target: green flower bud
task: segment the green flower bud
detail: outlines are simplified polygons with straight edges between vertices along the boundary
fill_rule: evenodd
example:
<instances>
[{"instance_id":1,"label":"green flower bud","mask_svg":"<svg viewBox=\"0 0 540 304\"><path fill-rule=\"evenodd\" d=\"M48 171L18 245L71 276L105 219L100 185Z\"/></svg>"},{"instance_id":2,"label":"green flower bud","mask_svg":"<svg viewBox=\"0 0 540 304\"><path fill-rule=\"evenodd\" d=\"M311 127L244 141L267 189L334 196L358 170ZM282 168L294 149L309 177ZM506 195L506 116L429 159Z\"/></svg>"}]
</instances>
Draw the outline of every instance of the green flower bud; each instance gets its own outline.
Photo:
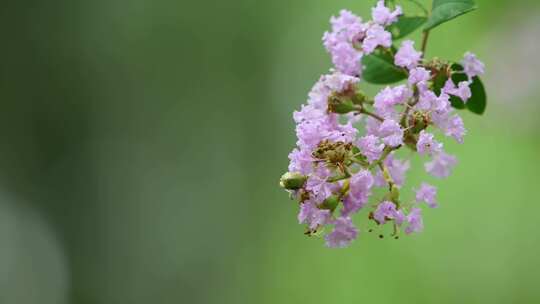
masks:
<instances>
[{"instance_id":1,"label":"green flower bud","mask_svg":"<svg viewBox=\"0 0 540 304\"><path fill-rule=\"evenodd\" d=\"M338 196L337 195L333 195L329 197L321 204L320 208L332 211L334 211L338 205L340 200Z\"/></svg>"},{"instance_id":2,"label":"green flower bud","mask_svg":"<svg viewBox=\"0 0 540 304\"><path fill-rule=\"evenodd\" d=\"M300 174L301 173L293 172L288 172L284 174L283 174L281 178L280 179L280 186L286 189L291 190L297 190L303 187L303 186L307 179L307 177Z\"/></svg>"},{"instance_id":3,"label":"green flower bud","mask_svg":"<svg viewBox=\"0 0 540 304\"><path fill-rule=\"evenodd\" d=\"M406 131L404 135L404 142L411 150L415 151L417 150L416 146L417 142L417 136L411 132L410 131Z\"/></svg>"},{"instance_id":4,"label":"green flower bud","mask_svg":"<svg viewBox=\"0 0 540 304\"><path fill-rule=\"evenodd\" d=\"M366 95L361 91L357 91L352 97L352 102L355 104L360 105L367 101L368 99Z\"/></svg>"},{"instance_id":5,"label":"green flower bud","mask_svg":"<svg viewBox=\"0 0 540 304\"><path fill-rule=\"evenodd\" d=\"M351 112L355 110L355 107L352 101L346 97L343 96L333 95L328 98L328 111L331 112L341 114L345 114Z\"/></svg>"},{"instance_id":6,"label":"green flower bud","mask_svg":"<svg viewBox=\"0 0 540 304\"><path fill-rule=\"evenodd\" d=\"M427 128L430 122L429 117L426 113L420 112L417 111L412 114L410 120L409 119L409 124L412 128L412 132L416 134L421 133L419 132Z\"/></svg>"}]
</instances>

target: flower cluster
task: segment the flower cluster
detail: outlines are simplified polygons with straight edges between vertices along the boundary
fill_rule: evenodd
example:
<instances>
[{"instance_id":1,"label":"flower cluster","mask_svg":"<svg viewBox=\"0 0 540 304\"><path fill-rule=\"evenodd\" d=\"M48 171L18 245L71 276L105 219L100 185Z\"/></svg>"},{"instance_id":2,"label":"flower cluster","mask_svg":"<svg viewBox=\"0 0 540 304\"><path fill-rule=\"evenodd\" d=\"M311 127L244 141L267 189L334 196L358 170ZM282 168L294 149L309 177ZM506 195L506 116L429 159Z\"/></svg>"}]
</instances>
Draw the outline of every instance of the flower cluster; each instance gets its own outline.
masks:
<instances>
[{"instance_id":1,"label":"flower cluster","mask_svg":"<svg viewBox=\"0 0 540 304\"><path fill-rule=\"evenodd\" d=\"M385 6L384 1L379 1L372 11L372 20L365 23L350 11L344 10L336 17L331 18L332 31L325 33L323 39L325 47L331 56L334 67L329 74L321 76L309 93L307 103L294 113L294 120L296 124L297 146L289 155L290 162L287 173L282 176L281 184L300 204L298 220L307 227L306 235L320 234L325 226L332 226L331 231L324 236L328 247L345 247L360 233L350 217L363 209L368 209L367 217L375 226L391 224L394 238L402 229L406 234L422 231L423 224L420 206L424 203L431 208L437 207L436 188L423 182L417 190L414 201L405 203L400 197L400 192L410 165L408 160L399 159L396 151L405 146L427 159L424 169L435 178L443 178L449 176L457 161L455 157L445 152L443 146L429 129L433 128L461 143L466 132L461 118L451 107L451 96L455 96L466 102L471 96L470 85L475 77L484 72L484 65L471 53L466 53L461 63L462 72L451 71L450 64L436 59L430 61L423 58L422 52L416 49L413 41L405 40L396 51L392 46L392 37L387 27L397 21L403 10L398 5L392 9ZM359 91L362 73L361 58L376 51L386 52L392 55L395 65L408 75L405 84L383 88L372 100ZM454 84L451 73L463 73L468 79ZM447 75L444 84L437 88L436 81L440 75ZM376 188L382 188L385 194L380 198L373 195Z\"/></svg>"},{"instance_id":2,"label":"flower cluster","mask_svg":"<svg viewBox=\"0 0 540 304\"><path fill-rule=\"evenodd\" d=\"M361 73L361 60L362 56L370 54L374 52L376 48L380 46L388 48L392 45L392 41L391 34L385 30L385 27L397 21L398 16L402 13L399 5L393 12L384 6L384 1L379 1L376 7L372 9L373 22L362 23L361 18L346 10L340 11L340 16L331 18L332 31L325 33L323 37L324 45L331 56L336 70L348 75L359 77Z\"/></svg>"}]
</instances>

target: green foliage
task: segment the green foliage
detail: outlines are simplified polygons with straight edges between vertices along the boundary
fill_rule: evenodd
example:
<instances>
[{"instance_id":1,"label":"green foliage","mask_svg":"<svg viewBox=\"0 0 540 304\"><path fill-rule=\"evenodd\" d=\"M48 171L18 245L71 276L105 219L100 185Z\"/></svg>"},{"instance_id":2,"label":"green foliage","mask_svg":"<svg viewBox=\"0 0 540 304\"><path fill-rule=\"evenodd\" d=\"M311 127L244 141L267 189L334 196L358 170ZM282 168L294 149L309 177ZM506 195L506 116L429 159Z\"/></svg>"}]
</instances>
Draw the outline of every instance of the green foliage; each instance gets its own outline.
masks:
<instances>
[{"instance_id":1,"label":"green foliage","mask_svg":"<svg viewBox=\"0 0 540 304\"><path fill-rule=\"evenodd\" d=\"M481 115L484 113L487 106L487 97L484 86L482 82L479 77L474 77L473 82L470 87L472 93L472 97L467 103L467 108L472 112Z\"/></svg>"},{"instance_id":2,"label":"green foliage","mask_svg":"<svg viewBox=\"0 0 540 304\"><path fill-rule=\"evenodd\" d=\"M427 23L424 27L424 31L430 30L439 25L471 11L477 8L473 0L434 0L431 15Z\"/></svg>"},{"instance_id":3,"label":"green foliage","mask_svg":"<svg viewBox=\"0 0 540 304\"><path fill-rule=\"evenodd\" d=\"M328 110L335 113L344 114L351 112L355 110L355 106L352 100L348 99L344 99L343 97L337 96L331 96L328 100Z\"/></svg>"},{"instance_id":4,"label":"green foliage","mask_svg":"<svg viewBox=\"0 0 540 304\"><path fill-rule=\"evenodd\" d=\"M338 196L334 195L333 195L329 197L321 204L321 208L324 209L331 210L331 211L335 210L338 205L340 201L340 199Z\"/></svg>"},{"instance_id":5,"label":"green foliage","mask_svg":"<svg viewBox=\"0 0 540 304\"><path fill-rule=\"evenodd\" d=\"M413 32L420 27L427 21L427 17L419 16L401 16L396 23L392 24L388 29L392 35L392 39L399 39L404 37L408 35Z\"/></svg>"},{"instance_id":6,"label":"green foliage","mask_svg":"<svg viewBox=\"0 0 540 304\"><path fill-rule=\"evenodd\" d=\"M450 95L450 100L452 107L456 108L457 109L464 109L467 107L466 106L465 102L458 97L453 95ZM467 81L468 80L467 76L463 73L455 73L451 75L452 81L456 85L463 81Z\"/></svg>"},{"instance_id":7,"label":"green foliage","mask_svg":"<svg viewBox=\"0 0 540 304\"><path fill-rule=\"evenodd\" d=\"M388 84L400 81L407 77L407 73L402 69L394 65L394 57L388 52L378 50L372 54L363 57L362 62L365 68L362 74L363 79L368 82L374 84Z\"/></svg>"},{"instance_id":8,"label":"green foliage","mask_svg":"<svg viewBox=\"0 0 540 304\"><path fill-rule=\"evenodd\" d=\"M456 96L450 95L450 101L453 108L460 109L467 109L472 112L480 115L484 113L487 106L487 97L484 86L479 77L473 77L473 81L470 87L472 96L466 103ZM453 82L456 86L459 82L468 80L467 76L463 72L463 67L459 64L456 63L451 66L453 72L451 77ZM438 96L441 90L448 78L444 73L440 73L434 80L434 91Z\"/></svg>"},{"instance_id":9,"label":"green foliage","mask_svg":"<svg viewBox=\"0 0 540 304\"><path fill-rule=\"evenodd\" d=\"M434 79L433 82L433 90L434 92L437 96L440 95L442 89L447 79L447 76L443 73L438 73Z\"/></svg>"},{"instance_id":10,"label":"green foliage","mask_svg":"<svg viewBox=\"0 0 540 304\"><path fill-rule=\"evenodd\" d=\"M482 82L479 77L473 77L472 82L470 86L471 93L471 97L464 106L470 111L474 113L479 115L483 114L486 108L487 104L487 97L484 86ZM459 81L464 81L468 79L464 73L455 73L452 75L452 79L455 84L459 83ZM463 67L459 64L452 64L452 70L458 72L463 72ZM453 99L458 99L460 103L464 103L456 97ZM451 104L454 106L454 103Z\"/></svg>"}]
</instances>

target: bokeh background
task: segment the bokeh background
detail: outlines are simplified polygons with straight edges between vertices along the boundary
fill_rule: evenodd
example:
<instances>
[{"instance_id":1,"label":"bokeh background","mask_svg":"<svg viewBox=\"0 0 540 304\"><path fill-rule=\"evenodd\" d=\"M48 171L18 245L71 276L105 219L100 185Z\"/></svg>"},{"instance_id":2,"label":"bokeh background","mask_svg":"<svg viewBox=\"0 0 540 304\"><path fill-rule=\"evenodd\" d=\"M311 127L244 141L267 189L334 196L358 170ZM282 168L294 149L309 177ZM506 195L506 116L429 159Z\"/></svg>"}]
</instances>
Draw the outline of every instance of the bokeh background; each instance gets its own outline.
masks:
<instances>
[{"instance_id":1,"label":"bokeh background","mask_svg":"<svg viewBox=\"0 0 540 304\"><path fill-rule=\"evenodd\" d=\"M364 232L347 250L325 249L322 239L308 239L296 221L296 206L278 186L278 177L287 169L287 155L295 143L291 113L303 103L312 84L332 66L320 42L331 15L346 7L367 18L374 1L360 0L185 1L157 0L32 1L5 1L0 12L0 304L99 303L540 303L539 183L540 179L540 85L540 1L477 0L480 9L433 30L426 55L458 60L467 49L477 53L488 67L484 80L490 101L484 117L463 113L469 132L464 146L447 142L447 150L459 156L459 165L447 181L431 181L440 187L440 209L426 211L424 233L398 240L382 239ZM416 158L405 188L410 189L427 177Z\"/></svg>"}]
</instances>

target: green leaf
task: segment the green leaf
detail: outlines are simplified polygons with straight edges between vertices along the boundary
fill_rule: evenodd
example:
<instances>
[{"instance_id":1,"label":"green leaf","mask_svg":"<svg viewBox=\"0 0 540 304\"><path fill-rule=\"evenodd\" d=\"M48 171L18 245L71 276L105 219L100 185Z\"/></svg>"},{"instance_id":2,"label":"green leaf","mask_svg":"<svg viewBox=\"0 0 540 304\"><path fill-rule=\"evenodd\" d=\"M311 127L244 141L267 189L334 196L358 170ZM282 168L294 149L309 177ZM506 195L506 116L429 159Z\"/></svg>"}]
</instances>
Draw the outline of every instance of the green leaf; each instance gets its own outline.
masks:
<instances>
[{"instance_id":1,"label":"green leaf","mask_svg":"<svg viewBox=\"0 0 540 304\"><path fill-rule=\"evenodd\" d=\"M458 97L454 96L455 95L450 95L450 102L451 106L457 109L465 109L466 107L465 103Z\"/></svg>"},{"instance_id":2,"label":"green leaf","mask_svg":"<svg viewBox=\"0 0 540 304\"><path fill-rule=\"evenodd\" d=\"M426 17L429 14L427 10L422 3L421 3L417 0L407 0L412 3L425 13Z\"/></svg>"},{"instance_id":3,"label":"green leaf","mask_svg":"<svg viewBox=\"0 0 540 304\"><path fill-rule=\"evenodd\" d=\"M363 57L362 62L363 66L365 67L362 74L362 78L368 82L374 84L388 84L397 82L406 78L407 76L406 72L402 69L394 65L394 60L392 55L387 52L385 52L378 50L374 53Z\"/></svg>"},{"instance_id":4,"label":"green leaf","mask_svg":"<svg viewBox=\"0 0 540 304\"><path fill-rule=\"evenodd\" d=\"M422 16L401 16L396 23L393 23L388 29L392 35L392 39L399 39L404 37L413 32L424 24L427 20L427 18Z\"/></svg>"},{"instance_id":5,"label":"green leaf","mask_svg":"<svg viewBox=\"0 0 540 304\"><path fill-rule=\"evenodd\" d=\"M443 87L447 79L447 76L443 73L438 73L436 77L434 78L433 83L433 90L436 95L439 96Z\"/></svg>"},{"instance_id":6,"label":"green leaf","mask_svg":"<svg viewBox=\"0 0 540 304\"><path fill-rule=\"evenodd\" d=\"M484 86L482 82L479 77L473 77L470 86L471 93L471 97L465 104L467 109L472 112L476 114L482 115L484 113L487 106L487 97ZM453 74L452 79L457 85L458 81L463 81L468 80L467 76L462 73L458 74ZM452 70L457 71L463 71L463 67L459 64L452 64Z\"/></svg>"},{"instance_id":7,"label":"green leaf","mask_svg":"<svg viewBox=\"0 0 540 304\"><path fill-rule=\"evenodd\" d=\"M467 81L468 80L467 76L463 73L461 72L464 69L458 64L454 64L453 66L452 64L452 70L456 71L460 71L460 72L461 73L456 73L452 74L451 79L452 77L452 82L456 85L463 81ZM450 95L450 102L452 106L453 107L459 109L464 109L466 108L466 104L458 97L453 95Z\"/></svg>"},{"instance_id":8,"label":"green leaf","mask_svg":"<svg viewBox=\"0 0 540 304\"><path fill-rule=\"evenodd\" d=\"M432 11L431 15L427 23L424 27L424 31L429 30L443 23L476 9L476 6L473 0L433 0L433 4Z\"/></svg>"},{"instance_id":9,"label":"green leaf","mask_svg":"<svg viewBox=\"0 0 540 304\"><path fill-rule=\"evenodd\" d=\"M472 112L480 115L484 113L487 106L487 96L482 82L479 77L474 77L471 86L470 84L471 94L471 98L465 103L458 97L450 94L450 102L452 106L457 109L467 109ZM463 72L463 67L459 64L456 63L451 66L452 71L457 72L452 74L452 80L455 85L459 85L459 82L468 80L467 76ZM433 90L438 96L447 79L447 77L441 72L434 80Z\"/></svg>"},{"instance_id":10,"label":"green leaf","mask_svg":"<svg viewBox=\"0 0 540 304\"><path fill-rule=\"evenodd\" d=\"M487 97L484 86L482 82L479 77L473 77L473 82L470 87L471 89L472 95L471 99L467 103L467 108L472 112L481 115L484 113L487 106Z\"/></svg>"}]
</instances>

